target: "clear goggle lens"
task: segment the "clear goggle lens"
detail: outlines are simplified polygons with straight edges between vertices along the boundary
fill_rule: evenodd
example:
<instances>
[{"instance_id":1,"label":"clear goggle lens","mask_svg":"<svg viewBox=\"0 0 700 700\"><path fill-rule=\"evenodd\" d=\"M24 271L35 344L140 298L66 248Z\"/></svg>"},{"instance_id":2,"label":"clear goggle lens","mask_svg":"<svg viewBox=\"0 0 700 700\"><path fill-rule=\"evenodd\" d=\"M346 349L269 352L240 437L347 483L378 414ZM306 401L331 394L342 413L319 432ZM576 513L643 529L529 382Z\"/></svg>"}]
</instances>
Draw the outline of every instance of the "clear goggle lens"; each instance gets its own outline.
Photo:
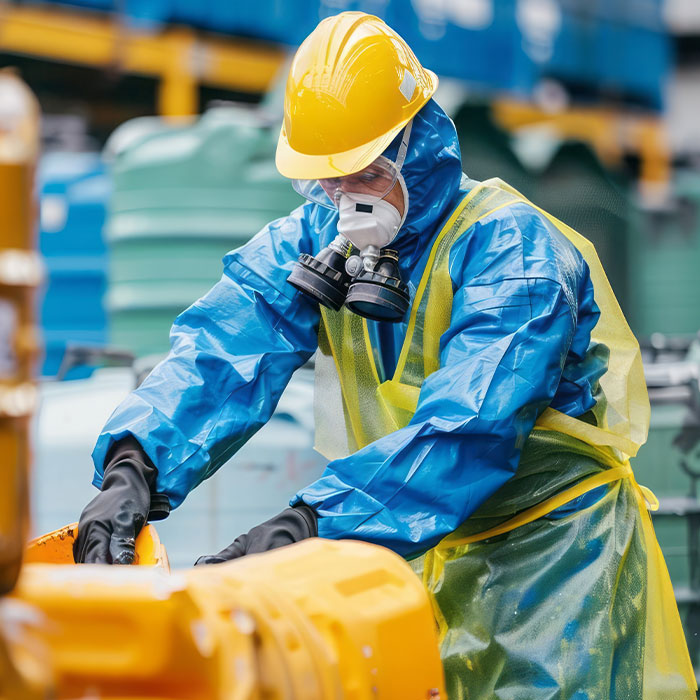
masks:
<instances>
[{"instance_id":1,"label":"clear goggle lens","mask_svg":"<svg viewBox=\"0 0 700 700\"><path fill-rule=\"evenodd\" d=\"M356 195L361 195L365 198L378 200L382 199L394 188L400 171L393 162L381 155L378 159L362 170L342 177L317 180L294 180L293 185L295 190L304 197L309 200L330 208L337 208L341 194Z\"/></svg>"},{"instance_id":2,"label":"clear goggle lens","mask_svg":"<svg viewBox=\"0 0 700 700\"><path fill-rule=\"evenodd\" d=\"M360 195L368 201L383 199L395 186L406 156L412 125L410 121L404 130L395 163L384 156L380 156L368 166L361 171L340 177L317 180L293 180L292 183L295 190L308 200L329 208L337 208L341 194Z\"/></svg>"}]
</instances>

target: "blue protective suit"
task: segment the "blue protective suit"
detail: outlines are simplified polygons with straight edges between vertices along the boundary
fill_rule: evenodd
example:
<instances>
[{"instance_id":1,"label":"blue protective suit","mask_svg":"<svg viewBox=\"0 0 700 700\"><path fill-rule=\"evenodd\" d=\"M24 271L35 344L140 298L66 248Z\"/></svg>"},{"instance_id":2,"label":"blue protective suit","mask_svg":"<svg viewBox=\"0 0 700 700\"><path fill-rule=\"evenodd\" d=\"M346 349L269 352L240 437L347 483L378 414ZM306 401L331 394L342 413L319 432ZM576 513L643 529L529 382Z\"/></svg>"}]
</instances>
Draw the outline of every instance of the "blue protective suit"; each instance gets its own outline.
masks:
<instances>
[{"instance_id":1,"label":"blue protective suit","mask_svg":"<svg viewBox=\"0 0 700 700\"><path fill-rule=\"evenodd\" d=\"M580 416L594 406L597 383L606 363L589 350L590 332L599 317L586 264L580 255L544 218L525 205L513 205L485 217L454 245L449 256L454 292L451 326L441 339L441 368L425 380L415 416L406 427L380 439L348 457L330 462L322 476L291 500L310 504L319 516L319 536L334 538L356 538L384 545L407 557L426 549L453 530L515 473L522 446L539 413L548 405L572 416ZM175 508L194 487L217 470L270 417L292 373L312 356L317 346L319 308L285 281L301 252L315 254L336 236L337 213L309 203L264 228L246 245L226 255L221 282L177 318L171 332L171 353L113 413L94 449L97 487L101 484L102 466L112 442L133 434L158 469L157 489L167 495ZM393 245L399 251L401 272L413 298L435 236L465 192L457 134L451 121L432 99L416 116L403 172L409 195L408 216ZM380 373L392 374L407 325L369 322L370 334ZM398 144L393 143L384 155L394 157Z\"/></svg>"}]
</instances>

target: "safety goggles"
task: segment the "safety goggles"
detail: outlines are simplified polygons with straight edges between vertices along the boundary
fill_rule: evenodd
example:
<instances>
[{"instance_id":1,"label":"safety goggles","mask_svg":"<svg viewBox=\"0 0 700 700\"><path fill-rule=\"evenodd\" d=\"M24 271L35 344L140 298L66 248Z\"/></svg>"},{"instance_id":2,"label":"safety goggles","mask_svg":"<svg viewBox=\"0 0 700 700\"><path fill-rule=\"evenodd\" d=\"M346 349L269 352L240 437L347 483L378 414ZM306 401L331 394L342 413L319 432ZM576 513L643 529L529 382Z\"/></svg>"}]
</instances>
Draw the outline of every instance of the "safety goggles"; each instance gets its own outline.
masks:
<instances>
[{"instance_id":1,"label":"safety goggles","mask_svg":"<svg viewBox=\"0 0 700 700\"><path fill-rule=\"evenodd\" d=\"M405 127L395 162L381 155L363 170L342 177L313 180L304 180L296 179L292 181L294 189L306 199L331 209L337 208L341 194L354 195L361 195L364 201L368 203L381 200L394 188L406 157L412 122Z\"/></svg>"}]
</instances>

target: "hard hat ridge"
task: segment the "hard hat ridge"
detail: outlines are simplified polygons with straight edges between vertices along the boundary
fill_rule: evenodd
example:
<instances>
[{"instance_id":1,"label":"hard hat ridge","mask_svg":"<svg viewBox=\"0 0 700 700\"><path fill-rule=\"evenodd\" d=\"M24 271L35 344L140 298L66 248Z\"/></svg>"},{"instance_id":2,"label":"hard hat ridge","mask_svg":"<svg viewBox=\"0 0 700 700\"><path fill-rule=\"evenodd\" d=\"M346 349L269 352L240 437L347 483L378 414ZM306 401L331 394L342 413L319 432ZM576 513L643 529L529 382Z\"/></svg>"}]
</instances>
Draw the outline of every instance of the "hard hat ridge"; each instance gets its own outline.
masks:
<instances>
[{"instance_id":1,"label":"hard hat ridge","mask_svg":"<svg viewBox=\"0 0 700 700\"><path fill-rule=\"evenodd\" d=\"M278 144L276 163L281 173L290 178L310 179L336 177L361 170L379 156L399 132L430 98L437 86L437 77L422 66L404 40L379 18L360 12L344 12L322 21L302 44L293 60L286 88L284 121Z\"/></svg>"}]
</instances>

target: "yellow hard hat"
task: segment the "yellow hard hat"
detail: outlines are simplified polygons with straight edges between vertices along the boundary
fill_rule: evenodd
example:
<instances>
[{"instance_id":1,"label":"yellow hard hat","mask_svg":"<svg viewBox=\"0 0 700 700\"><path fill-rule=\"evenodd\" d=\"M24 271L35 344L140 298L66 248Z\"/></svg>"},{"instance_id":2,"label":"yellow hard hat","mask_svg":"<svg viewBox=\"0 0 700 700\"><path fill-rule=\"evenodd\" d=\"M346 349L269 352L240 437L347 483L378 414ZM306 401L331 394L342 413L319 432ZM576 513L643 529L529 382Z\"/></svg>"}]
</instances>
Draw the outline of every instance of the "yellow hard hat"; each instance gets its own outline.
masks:
<instances>
[{"instance_id":1,"label":"yellow hard hat","mask_svg":"<svg viewBox=\"0 0 700 700\"><path fill-rule=\"evenodd\" d=\"M277 146L276 165L281 174L289 178L312 179L337 177L359 171L376 159L435 92L439 80L434 73L423 68L405 41L379 18L360 12L344 12L321 21L300 47L292 63L286 87L283 124Z\"/></svg>"}]
</instances>

